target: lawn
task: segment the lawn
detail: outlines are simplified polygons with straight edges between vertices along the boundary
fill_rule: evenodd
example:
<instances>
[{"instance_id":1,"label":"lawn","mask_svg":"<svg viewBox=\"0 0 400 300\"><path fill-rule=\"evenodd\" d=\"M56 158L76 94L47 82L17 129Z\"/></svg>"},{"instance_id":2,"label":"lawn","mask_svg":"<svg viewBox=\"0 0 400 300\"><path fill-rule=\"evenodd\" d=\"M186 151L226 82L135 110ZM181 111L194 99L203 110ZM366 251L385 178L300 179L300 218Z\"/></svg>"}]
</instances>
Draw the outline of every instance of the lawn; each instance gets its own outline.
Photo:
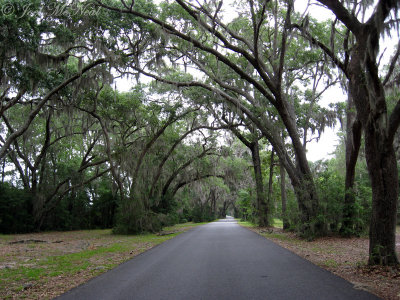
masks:
<instances>
[{"instance_id":1,"label":"lawn","mask_svg":"<svg viewBox=\"0 0 400 300\"><path fill-rule=\"evenodd\" d=\"M283 228L283 222L282 220L277 218L273 218L272 223L273 221L272 227L279 228ZM242 221L239 219L236 220L239 222L237 223L246 227L256 227L258 226L250 222L246 221Z\"/></svg>"},{"instance_id":2,"label":"lawn","mask_svg":"<svg viewBox=\"0 0 400 300\"><path fill-rule=\"evenodd\" d=\"M148 234L131 236L111 234L111 230L89 230L10 235L0 235L0 299L50 299L84 282L157 245L176 236L181 233L201 224L185 223L166 228L161 234Z\"/></svg>"}]
</instances>

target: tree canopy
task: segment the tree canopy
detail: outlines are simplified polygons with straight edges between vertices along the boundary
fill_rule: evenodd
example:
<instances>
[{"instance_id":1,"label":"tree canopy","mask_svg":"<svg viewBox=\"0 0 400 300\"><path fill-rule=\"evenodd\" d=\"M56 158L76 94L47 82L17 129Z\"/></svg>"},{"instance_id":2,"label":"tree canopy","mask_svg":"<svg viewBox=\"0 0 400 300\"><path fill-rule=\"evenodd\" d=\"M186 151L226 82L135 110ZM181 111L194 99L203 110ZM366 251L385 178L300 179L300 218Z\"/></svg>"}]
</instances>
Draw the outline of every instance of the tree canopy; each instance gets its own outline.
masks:
<instances>
[{"instance_id":1,"label":"tree canopy","mask_svg":"<svg viewBox=\"0 0 400 300\"><path fill-rule=\"evenodd\" d=\"M304 13L296 11L293 0L201 1L180 0L163 2L104 0L72 1L1 1L0 72L1 115L0 154L2 166L0 229L4 232L21 232L42 230L111 227L118 233L135 233L160 230L164 226L180 222L210 220L230 214L251 220L261 226L269 226L273 217L283 218L285 229L294 230L309 240L332 232L346 236L370 232L370 264L398 264L395 248L395 237L398 209L398 128L400 124L399 77L398 59L400 47L379 52L382 38L398 38L398 1L357 2L330 0L318 0L319 5L332 13L333 18L321 21L313 15L313 5ZM340 126L340 142L332 159L312 163L307 158L307 148L328 129ZM328 106L320 101L331 88L342 89L348 99L333 99ZM382 57L388 57L388 63L382 63Z\"/></svg>"}]
</instances>

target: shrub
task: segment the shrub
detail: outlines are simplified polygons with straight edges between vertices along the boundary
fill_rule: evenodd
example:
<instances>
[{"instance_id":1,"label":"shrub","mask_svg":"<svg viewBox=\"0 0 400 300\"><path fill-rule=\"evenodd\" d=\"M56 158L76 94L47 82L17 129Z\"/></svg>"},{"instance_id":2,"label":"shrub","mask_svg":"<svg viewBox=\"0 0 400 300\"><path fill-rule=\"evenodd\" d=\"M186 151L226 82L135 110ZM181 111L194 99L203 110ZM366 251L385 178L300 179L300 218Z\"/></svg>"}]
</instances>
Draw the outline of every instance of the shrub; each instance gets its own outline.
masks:
<instances>
[{"instance_id":1,"label":"shrub","mask_svg":"<svg viewBox=\"0 0 400 300\"><path fill-rule=\"evenodd\" d=\"M7 183L0 183L0 233L22 233L31 232L33 229L33 220L31 212L32 210L32 201L31 197L29 193L21 189L19 189Z\"/></svg>"},{"instance_id":2,"label":"shrub","mask_svg":"<svg viewBox=\"0 0 400 300\"><path fill-rule=\"evenodd\" d=\"M147 211L144 207L142 201L132 201L126 200L119 210L117 216L116 225L113 229L113 232L119 234L138 234L148 232L157 232L161 231L163 222L167 222L167 215L157 214L151 211Z\"/></svg>"}]
</instances>

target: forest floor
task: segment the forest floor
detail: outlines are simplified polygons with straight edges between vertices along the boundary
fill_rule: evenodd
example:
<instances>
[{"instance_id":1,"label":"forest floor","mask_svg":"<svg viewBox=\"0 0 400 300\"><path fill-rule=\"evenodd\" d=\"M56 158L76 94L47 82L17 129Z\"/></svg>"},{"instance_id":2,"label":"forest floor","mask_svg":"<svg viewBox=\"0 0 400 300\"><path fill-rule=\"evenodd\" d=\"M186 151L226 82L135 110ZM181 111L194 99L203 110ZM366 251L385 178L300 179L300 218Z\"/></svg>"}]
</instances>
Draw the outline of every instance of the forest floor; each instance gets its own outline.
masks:
<instances>
[{"instance_id":1,"label":"forest floor","mask_svg":"<svg viewBox=\"0 0 400 300\"><path fill-rule=\"evenodd\" d=\"M8 235L0 235L0 299L51 299L67 291L141 253L181 233L201 224L185 223L166 228L159 234L150 234L130 236L112 234L110 230L90 230Z\"/></svg>"},{"instance_id":2,"label":"forest floor","mask_svg":"<svg viewBox=\"0 0 400 300\"><path fill-rule=\"evenodd\" d=\"M368 255L368 238L354 238L326 237L317 239L310 242L300 238L294 233L284 231L280 228L265 228L255 227L249 223L245 222L239 222L239 224L244 226L302 257L323 268L351 282L355 288L368 291L384 299L400 299L400 266L396 267L380 267L367 265ZM400 258L400 227L398 227L396 238L396 248L398 257Z\"/></svg>"}]
</instances>

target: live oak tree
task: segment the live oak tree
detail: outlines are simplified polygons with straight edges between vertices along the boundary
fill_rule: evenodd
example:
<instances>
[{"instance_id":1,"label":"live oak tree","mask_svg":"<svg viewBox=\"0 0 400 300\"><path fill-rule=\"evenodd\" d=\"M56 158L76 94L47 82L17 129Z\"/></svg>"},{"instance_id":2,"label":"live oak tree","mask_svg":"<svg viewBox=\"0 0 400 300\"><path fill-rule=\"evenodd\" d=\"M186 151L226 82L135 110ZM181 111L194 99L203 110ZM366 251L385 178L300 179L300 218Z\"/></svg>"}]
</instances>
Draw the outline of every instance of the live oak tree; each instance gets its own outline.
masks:
<instances>
[{"instance_id":1,"label":"live oak tree","mask_svg":"<svg viewBox=\"0 0 400 300\"><path fill-rule=\"evenodd\" d=\"M208 81L204 82L198 80L177 82L155 74L143 64L132 64L131 67L141 73L161 81L181 87L202 87L235 106L250 119L274 147L284 166L295 189L301 214L301 231L306 235L322 234L323 227L317 222L318 204L318 197L302 143L299 129L296 120L293 103L286 91L286 85L294 82L287 82L285 72L289 72L285 64L288 60L286 54L293 41L289 36L292 10L292 2L287 3L285 14L278 2L260 3L251 1L241 4L241 14L230 23L224 22L220 6L206 3L195 4L179 0L170 5L166 3L162 6L164 12L147 14L141 11L142 3L133 3L129 5L125 2L116 3L97 2L102 7L136 16L157 24L165 36L163 52L168 51L169 57L195 67L207 76ZM295 161L292 160L277 133L275 121L267 119L264 113L268 109L276 111L280 122L284 124L293 146Z\"/></svg>"},{"instance_id":2,"label":"live oak tree","mask_svg":"<svg viewBox=\"0 0 400 300\"><path fill-rule=\"evenodd\" d=\"M346 28L351 32L355 40L354 45L345 57L348 61L348 65L343 63L332 49L320 43L318 44L332 60L336 65L346 72L349 82L349 92L357 112L357 116L364 130L366 159L373 193L372 198L372 212L370 230L369 264L393 265L398 263L395 248L395 237L396 217L398 201L398 173L396 159L393 144L394 137L400 123L400 102L398 102L389 116L387 109L384 82L379 75L378 63L379 41L387 28L397 24L396 18L398 9L398 1L380 1L376 4L373 14L366 20L360 20L339 1L331 0L319 0L320 3L327 7ZM390 70L385 77L390 78Z\"/></svg>"},{"instance_id":3,"label":"live oak tree","mask_svg":"<svg viewBox=\"0 0 400 300\"><path fill-rule=\"evenodd\" d=\"M96 125L81 114L76 113L72 116L64 105L58 105L48 108L35 118L31 125L20 138L15 139L7 156L10 162L12 162L22 182L24 189L30 193L32 200L32 213L35 229L40 230L46 217L59 203L62 198L69 193L78 189L83 185L91 182L109 171L105 164L107 160L97 150L96 144L99 140ZM20 113L27 109L14 107L7 112L8 117L3 116L10 130L24 122Z\"/></svg>"},{"instance_id":4,"label":"live oak tree","mask_svg":"<svg viewBox=\"0 0 400 300\"><path fill-rule=\"evenodd\" d=\"M208 110L209 114L213 116L214 120L213 122L221 124L217 127L231 131L250 151L253 165L257 200L257 210L256 223L260 226L266 227L269 226L269 211L267 199L267 195L265 191L260 154L260 149L259 140L263 138L263 136L250 120L246 119L244 115L240 113L236 113L237 108L220 99L215 99L214 95L209 93L203 93L203 97L194 96L191 102L194 103L202 103ZM243 132L240 128L246 129Z\"/></svg>"},{"instance_id":5,"label":"live oak tree","mask_svg":"<svg viewBox=\"0 0 400 300\"><path fill-rule=\"evenodd\" d=\"M92 181L78 175L88 168L96 169L93 179L104 175L109 169L98 169L99 165L105 163L109 158L94 159L92 152L99 141L98 127L93 131L91 122L74 107L82 100L80 95L89 95L100 81L106 85L112 81L109 65L117 68L120 63L118 52L122 44L117 44L105 36L132 33L132 21L105 12L93 14L75 13L73 5L67 6L64 13L56 14L52 9L58 6L57 1L10 1L5 3L13 8L10 14L4 13L0 15L0 23L2 28L0 58L2 66L1 75L1 107L0 111L2 132L0 144L0 156L6 164L6 156L15 166L25 187L33 196L33 213L36 229L40 228L46 214L57 206L63 197L74 190L76 186L88 185ZM60 175L58 158L62 158L60 142L74 149L69 153L72 164L78 160L78 153L82 154L82 161L72 167L76 173ZM137 25L135 35L129 40L137 46L129 55L138 54L147 42L146 37L140 35L140 24ZM89 137L83 139L85 146L77 149L69 142L79 135ZM54 177L50 181L53 185L48 185L48 177ZM146 35L150 35L150 30L145 30ZM76 118L82 123L75 123ZM88 9L94 9L93 5Z\"/></svg>"}]
</instances>

